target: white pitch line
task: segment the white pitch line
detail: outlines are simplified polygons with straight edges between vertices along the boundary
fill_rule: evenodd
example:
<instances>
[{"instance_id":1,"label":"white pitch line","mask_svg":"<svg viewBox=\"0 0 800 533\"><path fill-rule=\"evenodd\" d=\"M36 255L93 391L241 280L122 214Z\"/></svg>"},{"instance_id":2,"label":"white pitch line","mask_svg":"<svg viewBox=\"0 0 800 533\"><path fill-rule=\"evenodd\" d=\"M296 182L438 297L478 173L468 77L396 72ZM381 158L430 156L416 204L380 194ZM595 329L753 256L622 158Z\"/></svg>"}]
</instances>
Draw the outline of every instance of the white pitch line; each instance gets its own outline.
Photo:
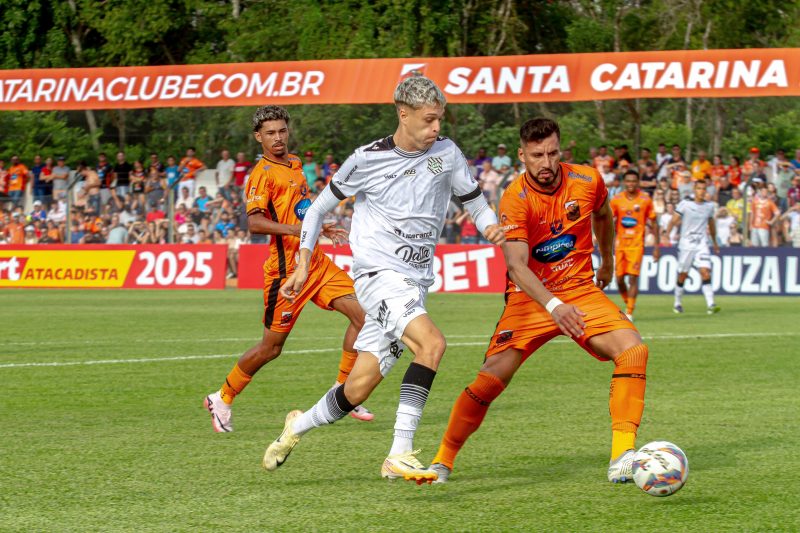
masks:
<instances>
[{"instance_id":1,"label":"white pitch line","mask_svg":"<svg viewBox=\"0 0 800 533\"><path fill-rule=\"evenodd\" d=\"M161 357L91 360L85 361L62 361L19 363L0 363L0 369L9 368L84 366L107 364L118 364L141 363L233 358L238 354L208 354L206 355L192 355ZM737 333L697 334L663 335L644 336L644 340L680 340L693 339L697 340L723 338L737 338L748 337L752 338L769 337L791 337L800 336L800 332L757 332L755 333ZM286 354L317 353L339 352L341 348L334 348L299 350L287 350L282 353ZM447 343L449 347L486 346L490 337L486 336L486 341L475 342ZM569 339L555 339L549 342L560 344L573 342ZM469 335L467 336L452 336L449 338L469 338L477 336Z\"/></svg>"}]
</instances>

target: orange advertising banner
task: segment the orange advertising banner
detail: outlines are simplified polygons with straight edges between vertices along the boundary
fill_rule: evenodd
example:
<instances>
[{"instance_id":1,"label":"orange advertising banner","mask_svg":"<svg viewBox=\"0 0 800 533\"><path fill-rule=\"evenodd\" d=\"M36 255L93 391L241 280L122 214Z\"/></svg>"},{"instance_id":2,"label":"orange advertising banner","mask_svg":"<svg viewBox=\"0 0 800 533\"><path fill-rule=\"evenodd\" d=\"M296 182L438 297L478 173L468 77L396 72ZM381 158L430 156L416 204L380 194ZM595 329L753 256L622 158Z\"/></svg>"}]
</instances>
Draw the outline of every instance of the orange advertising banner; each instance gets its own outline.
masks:
<instances>
[{"instance_id":1,"label":"orange advertising banner","mask_svg":"<svg viewBox=\"0 0 800 533\"><path fill-rule=\"evenodd\" d=\"M0 70L0 110L48 110L227 106L311 104L355 104L390 103L395 85L403 78L418 72L432 78L442 89L451 103L549 102L641 98L800 96L800 49L741 49L737 50L707 50L406 59L398 58L165 66L57 69Z\"/></svg>"}]
</instances>

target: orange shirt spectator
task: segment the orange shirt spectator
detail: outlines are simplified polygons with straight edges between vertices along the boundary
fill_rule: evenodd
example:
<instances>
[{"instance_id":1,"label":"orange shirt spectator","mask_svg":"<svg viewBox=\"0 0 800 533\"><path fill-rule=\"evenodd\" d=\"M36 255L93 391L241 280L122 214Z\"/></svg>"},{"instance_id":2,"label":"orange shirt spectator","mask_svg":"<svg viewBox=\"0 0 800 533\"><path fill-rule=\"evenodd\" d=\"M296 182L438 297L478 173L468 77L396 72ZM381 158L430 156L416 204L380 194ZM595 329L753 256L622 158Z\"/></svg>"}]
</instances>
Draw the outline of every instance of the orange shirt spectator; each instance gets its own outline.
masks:
<instances>
[{"instance_id":1,"label":"orange shirt spectator","mask_svg":"<svg viewBox=\"0 0 800 533\"><path fill-rule=\"evenodd\" d=\"M752 147L749 151L750 157L742 166L742 172L748 179L755 174L761 171L766 165L764 161L759 158L760 150L756 147Z\"/></svg>"},{"instance_id":2,"label":"orange shirt spectator","mask_svg":"<svg viewBox=\"0 0 800 533\"><path fill-rule=\"evenodd\" d=\"M752 215L750 219L750 225L751 229L762 229L769 230L771 226L770 226L769 222L779 215L780 211L773 201L760 195L753 198L751 205Z\"/></svg>"},{"instance_id":3,"label":"orange shirt spectator","mask_svg":"<svg viewBox=\"0 0 800 533\"><path fill-rule=\"evenodd\" d=\"M185 157L181 161L179 165L179 171L181 175L181 181L186 181L195 179L198 171L205 168L206 166L202 161L195 157L195 152L193 148L188 149Z\"/></svg>"},{"instance_id":4,"label":"orange shirt spectator","mask_svg":"<svg viewBox=\"0 0 800 533\"><path fill-rule=\"evenodd\" d=\"M23 164L18 162L15 165L12 158L12 165L8 170L8 191L24 191L29 173L29 169Z\"/></svg>"},{"instance_id":5,"label":"orange shirt spectator","mask_svg":"<svg viewBox=\"0 0 800 533\"><path fill-rule=\"evenodd\" d=\"M723 164L721 156L717 155L713 159L712 165L709 173L712 179L715 183L719 182L719 179L728 174L728 168Z\"/></svg>"},{"instance_id":6,"label":"orange shirt spectator","mask_svg":"<svg viewBox=\"0 0 800 533\"><path fill-rule=\"evenodd\" d=\"M712 166L711 162L708 160L704 151L700 151L698 154L698 159L694 160L691 165L691 173L693 182L706 179L706 176L710 174Z\"/></svg>"},{"instance_id":7,"label":"orange shirt spectator","mask_svg":"<svg viewBox=\"0 0 800 533\"><path fill-rule=\"evenodd\" d=\"M15 213L12 217L11 222L6 226L5 231L8 244L24 244L25 240L25 232L24 228L25 226L19 214Z\"/></svg>"},{"instance_id":8,"label":"orange shirt spectator","mask_svg":"<svg viewBox=\"0 0 800 533\"><path fill-rule=\"evenodd\" d=\"M727 169L730 182L733 186L737 187L741 184L742 178L742 170L739 159L734 156L731 159L731 163Z\"/></svg>"}]
</instances>

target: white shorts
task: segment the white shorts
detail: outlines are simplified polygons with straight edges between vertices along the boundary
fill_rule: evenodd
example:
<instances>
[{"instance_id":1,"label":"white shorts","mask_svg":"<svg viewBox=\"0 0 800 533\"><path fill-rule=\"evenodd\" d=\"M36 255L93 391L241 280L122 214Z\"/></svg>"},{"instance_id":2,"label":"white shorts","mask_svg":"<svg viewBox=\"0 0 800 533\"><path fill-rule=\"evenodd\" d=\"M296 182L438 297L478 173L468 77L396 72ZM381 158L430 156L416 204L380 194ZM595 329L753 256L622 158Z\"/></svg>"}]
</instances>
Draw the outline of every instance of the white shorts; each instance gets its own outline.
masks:
<instances>
[{"instance_id":1,"label":"white shorts","mask_svg":"<svg viewBox=\"0 0 800 533\"><path fill-rule=\"evenodd\" d=\"M366 314L365 323L358 336L354 348L359 352L370 352L378 358L381 374L385 377L400 357L405 347L400 340L407 325L416 317L427 313L425 306L427 289L404 275L391 270L384 270L360 276L356 279L354 284L357 297Z\"/></svg>"},{"instance_id":2,"label":"white shorts","mask_svg":"<svg viewBox=\"0 0 800 533\"><path fill-rule=\"evenodd\" d=\"M770 246L770 229L752 228L750 238L751 236L751 245L754 247L766 247Z\"/></svg>"},{"instance_id":3,"label":"white shorts","mask_svg":"<svg viewBox=\"0 0 800 533\"><path fill-rule=\"evenodd\" d=\"M696 248L679 248L678 253L678 261L679 273L687 273L693 266L698 269L703 268L711 270L710 251L708 245L704 245Z\"/></svg>"}]
</instances>

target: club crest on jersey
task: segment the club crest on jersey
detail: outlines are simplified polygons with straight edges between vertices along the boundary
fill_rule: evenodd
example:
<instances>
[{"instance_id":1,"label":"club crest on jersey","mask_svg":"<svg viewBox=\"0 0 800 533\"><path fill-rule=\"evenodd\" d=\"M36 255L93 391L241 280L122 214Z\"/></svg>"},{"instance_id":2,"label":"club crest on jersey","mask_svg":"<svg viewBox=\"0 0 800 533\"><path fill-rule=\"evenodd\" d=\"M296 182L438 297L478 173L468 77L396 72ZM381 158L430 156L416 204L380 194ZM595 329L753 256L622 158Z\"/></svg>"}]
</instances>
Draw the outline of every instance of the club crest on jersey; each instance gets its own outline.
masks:
<instances>
[{"instance_id":1,"label":"club crest on jersey","mask_svg":"<svg viewBox=\"0 0 800 533\"><path fill-rule=\"evenodd\" d=\"M635 212L639 212L641 210L641 206L639 204L635 204L634 206L634 210Z\"/></svg>"},{"instance_id":2,"label":"club crest on jersey","mask_svg":"<svg viewBox=\"0 0 800 533\"><path fill-rule=\"evenodd\" d=\"M443 166L443 159L439 157L429 157L427 163L427 169L435 175L437 175L444 171Z\"/></svg>"},{"instance_id":3,"label":"club crest on jersey","mask_svg":"<svg viewBox=\"0 0 800 533\"><path fill-rule=\"evenodd\" d=\"M309 198L304 198L297 203L294 207L294 212L298 219L303 220L306 214L312 203Z\"/></svg>"},{"instance_id":4,"label":"club crest on jersey","mask_svg":"<svg viewBox=\"0 0 800 533\"><path fill-rule=\"evenodd\" d=\"M563 231L563 224L561 220L553 221L550 225L550 230L553 235L557 235Z\"/></svg>"},{"instance_id":5,"label":"club crest on jersey","mask_svg":"<svg viewBox=\"0 0 800 533\"><path fill-rule=\"evenodd\" d=\"M286 325L290 323L292 319L292 312L282 312L281 316L281 320L280 324L282 325Z\"/></svg>"},{"instance_id":6,"label":"club crest on jersey","mask_svg":"<svg viewBox=\"0 0 800 533\"><path fill-rule=\"evenodd\" d=\"M495 345L498 346L504 344L508 342L512 339L513 335L513 330L503 330L498 333L496 338Z\"/></svg>"},{"instance_id":7,"label":"club crest on jersey","mask_svg":"<svg viewBox=\"0 0 800 533\"><path fill-rule=\"evenodd\" d=\"M566 215L567 219L571 221L575 221L579 219L580 215L580 208L578 202L574 200L569 200L564 204L564 208L566 211Z\"/></svg>"}]
</instances>

